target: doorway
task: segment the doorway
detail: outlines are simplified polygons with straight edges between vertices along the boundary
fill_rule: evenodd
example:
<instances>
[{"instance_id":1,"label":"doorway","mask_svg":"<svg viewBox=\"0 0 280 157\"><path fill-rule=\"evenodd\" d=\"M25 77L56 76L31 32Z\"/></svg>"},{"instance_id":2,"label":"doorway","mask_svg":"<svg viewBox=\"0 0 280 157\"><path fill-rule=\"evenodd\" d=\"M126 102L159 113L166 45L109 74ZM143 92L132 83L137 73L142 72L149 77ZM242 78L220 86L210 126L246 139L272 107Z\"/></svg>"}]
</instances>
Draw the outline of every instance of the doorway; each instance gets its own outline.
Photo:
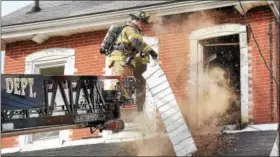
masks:
<instances>
[{"instance_id":1,"label":"doorway","mask_svg":"<svg viewBox=\"0 0 280 157\"><path fill-rule=\"evenodd\" d=\"M239 34L224 36L201 40L199 41L203 48L202 58L203 64L200 65L204 67L202 67L199 72L201 77L200 79L200 84L198 110L199 119L204 120L208 120L214 117L221 119L220 124L224 125L241 124L241 103L240 99L241 95L240 80L240 53Z\"/></svg>"},{"instance_id":2,"label":"doorway","mask_svg":"<svg viewBox=\"0 0 280 157\"><path fill-rule=\"evenodd\" d=\"M245 25L237 24L221 24L201 29L194 31L189 35L190 43L190 50L189 54L190 58L189 67L189 77L188 90L192 92L188 92L189 97L188 102L188 111L186 111L188 115L194 115L189 118L192 121L197 121L199 115L195 115L192 112L196 110L200 95L203 94L203 82L205 75L205 67L205 60L212 61L211 65L212 64L216 63L211 60L217 57L209 52L210 51L218 51L225 48L221 47L231 47L231 50L235 46L239 53L240 77L240 104L241 123L248 123L251 116L249 110L252 104L252 100L248 98L253 97L253 93L252 89L249 89L249 69L251 68L249 64L247 34L247 28ZM222 45L225 43L231 43L228 45ZM226 37L230 36L231 41ZM239 49L236 47L239 46ZM251 92L248 91L251 90Z\"/></svg>"}]
</instances>

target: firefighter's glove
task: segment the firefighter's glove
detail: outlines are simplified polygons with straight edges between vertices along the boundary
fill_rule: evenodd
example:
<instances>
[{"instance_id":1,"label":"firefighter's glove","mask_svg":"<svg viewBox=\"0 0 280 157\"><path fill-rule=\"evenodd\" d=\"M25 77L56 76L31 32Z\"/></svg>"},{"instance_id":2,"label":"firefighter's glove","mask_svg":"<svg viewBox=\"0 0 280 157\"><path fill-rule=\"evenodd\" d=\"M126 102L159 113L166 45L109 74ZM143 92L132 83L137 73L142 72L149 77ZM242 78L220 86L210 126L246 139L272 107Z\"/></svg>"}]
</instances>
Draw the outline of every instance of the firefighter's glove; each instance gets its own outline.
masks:
<instances>
[{"instance_id":1,"label":"firefighter's glove","mask_svg":"<svg viewBox=\"0 0 280 157\"><path fill-rule=\"evenodd\" d=\"M148 55L146 53L142 52L141 51L140 56L142 58L144 58Z\"/></svg>"},{"instance_id":2,"label":"firefighter's glove","mask_svg":"<svg viewBox=\"0 0 280 157\"><path fill-rule=\"evenodd\" d=\"M158 56L156 52L153 50L152 50L148 53L151 55L152 59L157 60Z\"/></svg>"},{"instance_id":3,"label":"firefighter's glove","mask_svg":"<svg viewBox=\"0 0 280 157\"><path fill-rule=\"evenodd\" d=\"M100 54L104 54L104 51L101 47L100 50Z\"/></svg>"}]
</instances>

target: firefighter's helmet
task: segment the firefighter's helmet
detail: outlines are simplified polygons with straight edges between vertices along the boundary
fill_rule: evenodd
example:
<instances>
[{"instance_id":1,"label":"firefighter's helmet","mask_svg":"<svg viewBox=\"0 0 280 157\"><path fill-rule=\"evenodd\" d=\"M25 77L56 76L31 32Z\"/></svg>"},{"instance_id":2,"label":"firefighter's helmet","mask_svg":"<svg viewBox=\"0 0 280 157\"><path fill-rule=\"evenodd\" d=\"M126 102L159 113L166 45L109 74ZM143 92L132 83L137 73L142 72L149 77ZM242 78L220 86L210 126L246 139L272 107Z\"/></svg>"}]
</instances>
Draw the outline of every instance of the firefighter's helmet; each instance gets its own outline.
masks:
<instances>
[{"instance_id":1,"label":"firefighter's helmet","mask_svg":"<svg viewBox=\"0 0 280 157\"><path fill-rule=\"evenodd\" d=\"M132 20L135 20L142 21L147 24L149 23L150 16L148 16L147 17L146 12L142 11L140 11L136 14L129 14L132 18Z\"/></svg>"}]
</instances>

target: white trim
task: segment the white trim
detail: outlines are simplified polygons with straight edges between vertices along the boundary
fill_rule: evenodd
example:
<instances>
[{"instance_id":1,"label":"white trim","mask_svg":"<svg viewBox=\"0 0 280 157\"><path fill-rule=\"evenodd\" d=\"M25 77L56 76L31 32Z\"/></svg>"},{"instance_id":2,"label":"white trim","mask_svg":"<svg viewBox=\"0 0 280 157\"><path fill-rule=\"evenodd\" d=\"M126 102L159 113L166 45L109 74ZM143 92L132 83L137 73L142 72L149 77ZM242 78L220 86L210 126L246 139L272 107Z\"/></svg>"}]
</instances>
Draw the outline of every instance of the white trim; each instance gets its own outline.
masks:
<instances>
[{"instance_id":1,"label":"white trim","mask_svg":"<svg viewBox=\"0 0 280 157\"><path fill-rule=\"evenodd\" d=\"M116 138L114 139L94 138L92 139L85 139L70 141L66 141L65 143L58 145L48 145L50 146L43 145L40 147L32 147L30 146L23 149L22 149L19 147L11 148L7 148L1 149L1 154L6 154L19 152L23 152L39 150L53 149L66 147L75 146L90 145L106 143L127 142L125 141L135 141L141 139L152 139L152 138L161 136L162 137L166 137L166 135L163 135L159 133L149 135L145 135L139 136L139 134L135 134L134 132L127 132L131 134L129 135L134 135L134 137L133 138L129 138L123 137L118 134L113 133L113 136Z\"/></svg>"},{"instance_id":2,"label":"white trim","mask_svg":"<svg viewBox=\"0 0 280 157\"><path fill-rule=\"evenodd\" d=\"M245 32L246 34L246 26L238 24L221 24L223 25L218 25L201 29L195 31L190 34L189 39L192 40L201 40L209 38L211 38L228 35L232 35L241 33Z\"/></svg>"},{"instance_id":3,"label":"white trim","mask_svg":"<svg viewBox=\"0 0 280 157\"><path fill-rule=\"evenodd\" d=\"M129 19L128 15L135 12L139 10L139 8L135 9L131 9L122 11L118 11L107 13L98 14L71 18L67 18L56 20L47 21L31 23L18 25L4 26L2 28L2 39L24 36L40 34L63 31L64 30L70 30L83 28L90 27L103 27L103 30L107 28L103 26L109 25L115 23L120 23L124 22ZM237 5L239 3L236 1L200 1L202 2L194 1L189 1L185 2L177 2L175 3L158 5L140 8L150 14L153 14L157 16L161 16L190 12L218 8Z\"/></svg>"},{"instance_id":4,"label":"white trim","mask_svg":"<svg viewBox=\"0 0 280 157\"><path fill-rule=\"evenodd\" d=\"M38 34L34 36L33 36L32 40L38 44L40 44L47 40L49 37L49 36L42 34Z\"/></svg>"},{"instance_id":5,"label":"white trim","mask_svg":"<svg viewBox=\"0 0 280 157\"><path fill-rule=\"evenodd\" d=\"M68 130L70 129L66 130L60 130L59 133L59 138L51 139L49 139L45 141L37 141L30 143L28 143L32 141L28 140L28 139L32 138L32 135L20 135L18 139L19 143L19 150L13 152L21 151L20 152L30 151L50 149L63 147L65 146L64 143L65 142L67 143L68 141L71 142L70 137L71 133L72 135L72 130Z\"/></svg>"},{"instance_id":6,"label":"white trim","mask_svg":"<svg viewBox=\"0 0 280 157\"><path fill-rule=\"evenodd\" d=\"M5 58L5 51L1 51L1 57L0 55L1 61L1 74L4 74Z\"/></svg>"},{"instance_id":7,"label":"white trim","mask_svg":"<svg viewBox=\"0 0 280 157\"><path fill-rule=\"evenodd\" d=\"M38 74L38 71L39 67L51 67L64 65L64 75L74 75L75 63L75 53L74 49L64 48L49 48L51 49L47 49L36 52L29 55L25 58L25 74ZM69 130L61 130L63 131L59 131L59 138L46 141L36 141L35 143L29 144L31 137L31 135L22 135L18 137L19 146L21 150L21 151L30 150L35 150L39 149L44 146L45 147L57 147L61 145L62 141L66 141L70 140L69 137L70 136L72 132Z\"/></svg>"},{"instance_id":8,"label":"white trim","mask_svg":"<svg viewBox=\"0 0 280 157\"><path fill-rule=\"evenodd\" d=\"M7 154L11 153L20 152L21 150L21 148L19 147L15 147L11 148L2 148L1 150L1 154Z\"/></svg>"},{"instance_id":9,"label":"white trim","mask_svg":"<svg viewBox=\"0 0 280 157\"><path fill-rule=\"evenodd\" d=\"M275 156L279 156L279 135L278 133L274 144L270 154L270 157Z\"/></svg>"},{"instance_id":10,"label":"white trim","mask_svg":"<svg viewBox=\"0 0 280 157\"><path fill-rule=\"evenodd\" d=\"M74 75L75 65L75 53L74 49L64 48L50 48L52 49L47 49L36 52L31 54L26 57L25 62L25 74L32 74L37 73L36 71L36 67L40 66L55 65L64 65L65 67L64 75Z\"/></svg>"},{"instance_id":11,"label":"white trim","mask_svg":"<svg viewBox=\"0 0 280 157\"><path fill-rule=\"evenodd\" d=\"M275 4L275 1L273 0L269 0L265 1L251 1L246 3L243 1L241 2L243 9L241 8L240 4L237 4L235 7L236 10L242 15L246 14L250 9L260 6L264 6L269 5L269 6L273 13L278 23L279 21L279 10ZM243 11L244 8L244 13Z\"/></svg>"},{"instance_id":12,"label":"white trim","mask_svg":"<svg viewBox=\"0 0 280 157\"><path fill-rule=\"evenodd\" d=\"M242 8L240 4L236 5L235 8L241 15L245 15L247 12L253 8L261 6L265 6L269 4L268 3L267 1L251 1L248 3L244 3L244 1L241 1L242 6Z\"/></svg>"},{"instance_id":13,"label":"white trim","mask_svg":"<svg viewBox=\"0 0 280 157\"><path fill-rule=\"evenodd\" d=\"M26 57L26 60L27 62L36 61L40 59L54 55L56 56L60 56L64 57L73 56L75 55L75 51L73 49L61 48L52 48L50 49L42 50L31 54Z\"/></svg>"},{"instance_id":14,"label":"white trim","mask_svg":"<svg viewBox=\"0 0 280 157\"><path fill-rule=\"evenodd\" d=\"M240 68L241 78L240 76L241 84L241 118L244 123L249 122L249 85L248 76L249 72L248 57L248 48L247 37L246 26L238 24L224 24L222 25L218 25L197 30L191 33L189 37L190 41L190 80L194 81L189 83L189 87L195 92L189 93L191 94L190 98L190 104L196 104L197 96L198 94L199 96L201 91L199 87L202 80L201 69L203 65L202 61L203 55L202 51L203 47L199 42L200 40L222 36L228 35L239 34L240 46L240 62L241 70Z\"/></svg>"},{"instance_id":15,"label":"white trim","mask_svg":"<svg viewBox=\"0 0 280 157\"><path fill-rule=\"evenodd\" d=\"M268 0L268 3L271 9L274 14L276 19L277 19L277 23L278 22L280 21L279 18L280 14L278 9L276 5L275 6L275 1L273 0Z\"/></svg>"},{"instance_id":16,"label":"white trim","mask_svg":"<svg viewBox=\"0 0 280 157\"><path fill-rule=\"evenodd\" d=\"M241 130L236 130L237 125L231 126L232 125L226 126L226 127L224 131L222 132L227 133L237 133L246 132L261 131L277 131L278 127L278 124L276 123L272 124L263 124L253 125L249 125L243 129Z\"/></svg>"}]
</instances>

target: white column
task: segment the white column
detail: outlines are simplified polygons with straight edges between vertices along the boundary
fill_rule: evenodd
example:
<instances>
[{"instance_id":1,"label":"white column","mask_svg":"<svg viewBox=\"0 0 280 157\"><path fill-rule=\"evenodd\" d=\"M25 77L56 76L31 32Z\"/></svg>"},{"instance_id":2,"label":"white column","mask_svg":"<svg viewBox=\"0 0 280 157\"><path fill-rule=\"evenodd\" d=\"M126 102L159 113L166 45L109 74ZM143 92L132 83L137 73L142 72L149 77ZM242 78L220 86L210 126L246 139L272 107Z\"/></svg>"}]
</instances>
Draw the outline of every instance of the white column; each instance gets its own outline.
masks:
<instances>
[{"instance_id":1,"label":"white column","mask_svg":"<svg viewBox=\"0 0 280 157\"><path fill-rule=\"evenodd\" d=\"M240 63L241 67L240 72L241 90L241 120L244 124L245 123L249 122L249 84L248 75L249 71L248 58L248 50L247 37L247 33L245 32L246 33L241 33L239 34L240 54Z\"/></svg>"}]
</instances>

